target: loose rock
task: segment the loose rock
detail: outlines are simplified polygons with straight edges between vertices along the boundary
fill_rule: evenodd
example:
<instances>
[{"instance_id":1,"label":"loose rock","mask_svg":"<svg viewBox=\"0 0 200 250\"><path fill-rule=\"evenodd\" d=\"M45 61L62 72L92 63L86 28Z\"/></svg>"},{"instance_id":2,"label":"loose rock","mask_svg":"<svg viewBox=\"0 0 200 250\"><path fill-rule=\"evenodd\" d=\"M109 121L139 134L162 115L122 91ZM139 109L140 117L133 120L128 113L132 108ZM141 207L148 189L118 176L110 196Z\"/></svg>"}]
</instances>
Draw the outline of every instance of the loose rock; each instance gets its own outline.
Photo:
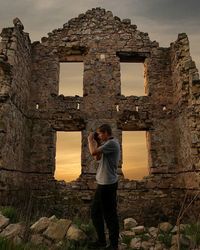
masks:
<instances>
[{"instance_id":1,"label":"loose rock","mask_svg":"<svg viewBox=\"0 0 200 250\"><path fill-rule=\"evenodd\" d=\"M125 219L124 220L124 229L127 230L132 229L130 228L136 227L138 223L137 222L135 219L131 218L127 218Z\"/></svg>"},{"instance_id":2,"label":"loose rock","mask_svg":"<svg viewBox=\"0 0 200 250\"><path fill-rule=\"evenodd\" d=\"M75 224L71 225L67 232L67 235L66 235L69 240L76 240L74 241L86 240L87 238L86 234L75 225L73 225Z\"/></svg>"},{"instance_id":3,"label":"loose rock","mask_svg":"<svg viewBox=\"0 0 200 250\"><path fill-rule=\"evenodd\" d=\"M71 220L63 219L61 219L56 222L51 222L47 229L46 230L43 234L48 238L54 240L59 240L63 239L67 232L67 231L71 224L72 223Z\"/></svg>"}]
</instances>

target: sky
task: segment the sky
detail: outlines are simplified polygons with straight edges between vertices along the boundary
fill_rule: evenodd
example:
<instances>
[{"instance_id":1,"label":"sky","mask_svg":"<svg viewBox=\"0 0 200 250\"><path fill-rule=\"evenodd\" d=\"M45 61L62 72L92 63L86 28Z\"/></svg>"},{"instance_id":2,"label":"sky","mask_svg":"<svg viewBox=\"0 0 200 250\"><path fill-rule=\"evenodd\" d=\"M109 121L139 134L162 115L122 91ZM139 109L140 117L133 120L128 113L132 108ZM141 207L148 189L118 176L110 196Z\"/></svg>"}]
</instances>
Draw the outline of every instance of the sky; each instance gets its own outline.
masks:
<instances>
[{"instance_id":1,"label":"sky","mask_svg":"<svg viewBox=\"0 0 200 250\"><path fill-rule=\"evenodd\" d=\"M161 47L169 47L171 42L175 41L179 33L186 32L189 38L191 55L199 70L200 66L200 7L200 0L100 0L4 0L0 0L0 30L5 27L13 27L12 20L16 17L20 18L25 27L25 31L30 34L31 41L40 41L41 37L45 36L54 29L61 28L67 21L92 8L99 7L112 11L114 15L122 19L127 18L131 19L132 24L136 24L139 30L148 33L152 41L156 40ZM140 179L147 174L147 159L145 133L140 132L126 132L123 136L124 163L123 166L125 176L131 179ZM56 178L61 179L70 180L76 177L80 172L80 162L76 160L80 158L80 134L72 133L63 135L58 133L56 160ZM121 64L122 94L129 95L144 95L143 74L143 69L141 65L135 65ZM81 95L82 91L82 75L83 69L80 63L75 65L61 65L61 72L60 93L65 93L66 89L70 91L70 95L77 94ZM66 141L73 141L73 147L68 149ZM66 88L66 82L72 83Z\"/></svg>"}]
</instances>

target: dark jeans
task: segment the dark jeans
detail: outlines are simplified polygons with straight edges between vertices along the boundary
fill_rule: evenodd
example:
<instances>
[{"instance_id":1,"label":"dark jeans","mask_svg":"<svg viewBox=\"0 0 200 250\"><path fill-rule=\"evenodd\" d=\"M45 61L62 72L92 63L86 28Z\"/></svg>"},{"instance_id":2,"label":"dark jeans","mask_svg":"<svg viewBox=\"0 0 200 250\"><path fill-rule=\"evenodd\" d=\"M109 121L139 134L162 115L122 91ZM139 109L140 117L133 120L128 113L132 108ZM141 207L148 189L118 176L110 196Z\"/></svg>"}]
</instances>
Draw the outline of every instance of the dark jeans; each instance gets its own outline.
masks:
<instances>
[{"instance_id":1,"label":"dark jeans","mask_svg":"<svg viewBox=\"0 0 200 250\"><path fill-rule=\"evenodd\" d=\"M115 184L103 185L98 185L95 194L92 206L91 213L91 217L96 230L98 236L98 240L101 242L106 242L105 232L104 225L104 218L108 229L110 242L113 247L118 246L119 230L119 225L117 211L117 191L118 183L113 183Z\"/></svg>"}]
</instances>

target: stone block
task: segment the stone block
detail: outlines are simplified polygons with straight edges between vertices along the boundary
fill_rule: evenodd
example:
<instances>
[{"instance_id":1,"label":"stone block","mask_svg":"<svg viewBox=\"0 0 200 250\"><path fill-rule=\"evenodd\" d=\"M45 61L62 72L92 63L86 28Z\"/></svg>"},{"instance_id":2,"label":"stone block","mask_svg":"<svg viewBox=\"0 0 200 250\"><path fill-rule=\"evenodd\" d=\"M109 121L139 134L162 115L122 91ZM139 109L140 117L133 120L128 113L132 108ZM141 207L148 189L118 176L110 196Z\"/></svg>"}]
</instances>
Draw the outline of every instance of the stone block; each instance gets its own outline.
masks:
<instances>
[{"instance_id":1,"label":"stone block","mask_svg":"<svg viewBox=\"0 0 200 250\"><path fill-rule=\"evenodd\" d=\"M142 242L140 238L133 238L130 243L130 247L133 249L141 249Z\"/></svg>"},{"instance_id":2,"label":"stone block","mask_svg":"<svg viewBox=\"0 0 200 250\"><path fill-rule=\"evenodd\" d=\"M47 229L47 228L49 225L51 221L50 219L46 217L43 217L41 218L30 227L31 230L36 233L40 233Z\"/></svg>"},{"instance_id":3,"label":"stone block","mask_svg":"<svg viewBox=\"0 0 200 250\"><path fill-rule=\"evenodd\" d=\"M159 228L162 232L167 233L171 231L173 227L172 224L171 224L168 222L164 222L160 223L158 227L159 227Z\"/></svg>"},{"instance_id":4,"label":"stone block","mask_svg":"<svg viewBox=\"0 0 200 250\"><path fill-rule=\"evenodd\" d=\"M85 233L75 225L73 223L68 230L66 236L69 240L80 241L82 240L83 241L87 239L87 237Z\"/></svg>"},{"instance_id":5,"label":"stone block","mask_svg":"<svg viewBox=\"0 0 200 250\"><path fill-rule=\"evenodd\" d=\"M11 239L15 238L17 236L21 235L24 229L24 225L23 227L20 223L15 223L17 224L9 224L0 234L0 236L5 237Z\"/></svg>"},{"instance_id":6,"label":"stone block","mask_svg":"<svg viewBox=\"0 0 200 250\"><path fill-rule=\"evenodd\" d=\"M1 231L8 225L10 220L8 219L10 218L7 218L1 214L0 215L0 231Z\"/></svg>"},{"instance_id":7,"label":"stone block","mask_svg":"<svg viewBox=\"0 0 200 250\"><path fill-rule=\"evenodd\" d=\"M124 220L124 229L127 230L132 229L130 228L136 227L138 223L137 222L135 219L131 218L127 218L125 219Z\"/></svg>"},{"instance_id":8,"label":"stone block","mask_svg":"<svg viewBox=\"0 0 200 250\"><path fill-rule=\"evenodd\" d=\"M145 227L143 226L137 226L132 228L131 227L131 231L132 231L136 234L141 234L145 232Z\"/></svg>"},{"instance_id":9,"label":"stone block","mask_svg":"<svg viewBox=\"0 0 200 250\"><path fill-rule=\"evenodd\" d=\"M58 241L58 240L62 240L66 234L68 229L72 223L71 220L63 219L61 219L56 222L51 222L47 229L43 232L43 235L50 239Z\"/></svg>"}]
</instances>

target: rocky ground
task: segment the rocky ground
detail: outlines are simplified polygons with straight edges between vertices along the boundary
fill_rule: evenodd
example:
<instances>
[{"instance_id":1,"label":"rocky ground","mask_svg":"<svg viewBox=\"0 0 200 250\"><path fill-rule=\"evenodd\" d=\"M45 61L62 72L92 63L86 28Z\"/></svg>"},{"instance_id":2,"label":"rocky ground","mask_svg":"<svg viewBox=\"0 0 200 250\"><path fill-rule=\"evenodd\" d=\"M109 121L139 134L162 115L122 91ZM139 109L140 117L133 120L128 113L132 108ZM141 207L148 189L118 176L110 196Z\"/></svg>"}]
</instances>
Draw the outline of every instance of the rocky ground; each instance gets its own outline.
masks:
<instances>
[{"instance_id":1,"label":"rocky ground","mask_svg":"<svg viewBox=\"0 0 200 250\"><path fill-rule=\"evenodd\" d=\"M55 216L47 217L42 217L34 223L27 226L25 222L14 223L10 223L10 219L1 214L0 215L0 237L9 239L16 244L18 244L27 240L35 245L37 250L39 246L47 247L43 249L87 249L87 243L94 239L94 229L91 224L76 223L68 219L59 219ZM178 237L182 249L199 249L197 240L194 239L194 233L190 233L191 230L185 230L191 226L182 223L179 228L181 233L179 235L177 226L174 226L167 222L160 223L157 227L146 227L138 224L136 220L132 218L126 218L123 222L123 227L120 233L120 250L131 249L158 250L163 250L167 249L174 250L178 249ZM185 232L188 231L188 234Z\"/></svg>"}]
</instances>

